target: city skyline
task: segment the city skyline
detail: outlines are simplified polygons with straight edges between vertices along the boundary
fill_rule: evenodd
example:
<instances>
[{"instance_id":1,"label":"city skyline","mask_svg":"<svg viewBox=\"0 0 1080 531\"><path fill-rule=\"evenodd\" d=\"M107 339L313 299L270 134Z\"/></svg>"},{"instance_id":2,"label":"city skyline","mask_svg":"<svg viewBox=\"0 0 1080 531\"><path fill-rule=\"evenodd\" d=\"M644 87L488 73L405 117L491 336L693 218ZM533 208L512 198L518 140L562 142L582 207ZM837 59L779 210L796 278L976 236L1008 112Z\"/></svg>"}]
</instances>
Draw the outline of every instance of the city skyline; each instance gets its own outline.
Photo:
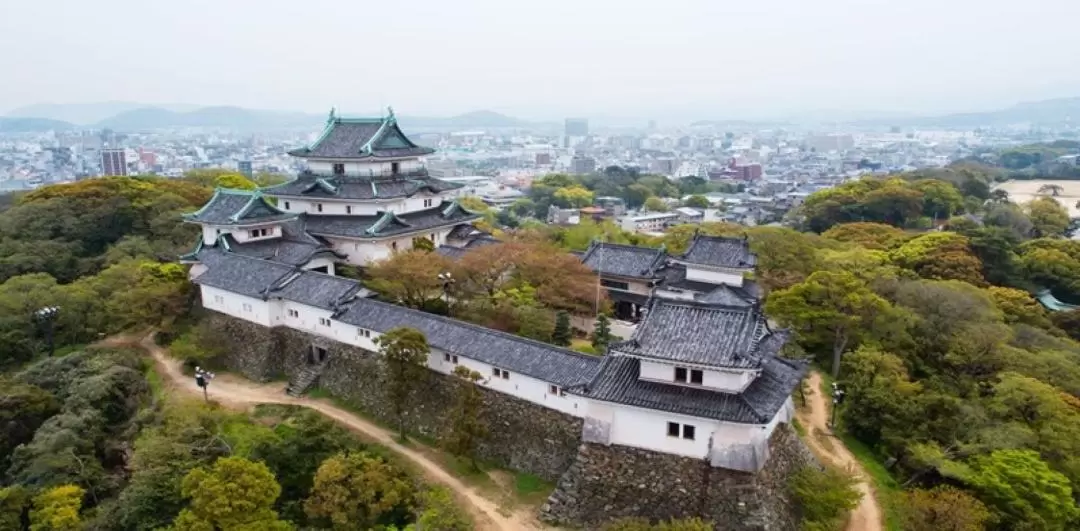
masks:
<instances>
[{"instance_id":1,"label":"city skyline","mask_svg":"<svg viewBox=\"0 0 1080 531\"><path fill-rule=\"evenodd\" d=\"M72 103L120 100L216 105L324 113L330 106L366 112L392 105L414 115L449 116L483 108L527 119L560 119L564 116L771 119L807 112L903 113L920 115L993 109L1027 101L1080 95L1080 73L1066 66L1080 38L1068 25L1080 14L1080 5L1062 0L1035 0L1027 3L958 1L945 5L928 1L853 3L843 0L829 0L808 5L792 0L773 0L747 5L689 0L669 4L661 15L651 3L597 1L585 4L555 1L528 12L488 0L449 4L417 0L403 6L359 5L343 2L195 2L153 8L128 0L113 0L89 5L62 1L10 4L0 8L0 41L21 53L0 56L0 68L20 81L0 87L0 113L38 103ZM50 19L48 31L27 21ZM1038 24L1016 25L1039 12Z\"/></svg>"}]
</instances>

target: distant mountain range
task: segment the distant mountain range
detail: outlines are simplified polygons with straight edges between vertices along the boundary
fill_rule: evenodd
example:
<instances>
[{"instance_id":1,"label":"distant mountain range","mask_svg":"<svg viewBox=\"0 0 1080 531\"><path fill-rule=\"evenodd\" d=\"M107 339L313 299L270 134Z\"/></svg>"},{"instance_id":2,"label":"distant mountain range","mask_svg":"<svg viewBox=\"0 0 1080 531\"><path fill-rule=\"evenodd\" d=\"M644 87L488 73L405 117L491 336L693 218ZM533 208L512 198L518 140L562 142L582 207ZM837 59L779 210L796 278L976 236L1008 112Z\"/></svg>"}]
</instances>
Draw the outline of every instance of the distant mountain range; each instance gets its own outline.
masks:
<instances>
[{"instance_id":1,"label":"distant mountain range","mask_svg":"<svg viewBox=\"0 0 1080 531\"><path fill-rule=\"evenodd\" d=\"M230 106L196 107L179 105L165 106L148 106L122 102L108 102L97 104L48 104L34 105L14 110L3 121L2 130L31 132L52 129L66 130L79 127L101 129L106 128L118 131L137 131L189 127L215 127L251 130L285 129L294 128L316 129L325 122L326 116L299 112L256 110ZM447 118L399 116L399 120L407 127L420 128L482 128L515 127L529 125L526 121L489 111L477 111ZM371 113L364 116L378 116L382 113Z\"/></svg>"},{"instance_id":2,"label":"distant mountain range","mask_svg":"<svg viewBox=\"0 0 1080 531\"><path fill-rule=\"evenodd\" d=\"M39 104L16 109L0 119L0 132L29 132L86 128L107 128L119 131L140 131L187 127L214 127L244 130L295 129L319 129L325 121L326 115L295 112L256 110L230 106L201 107L189 105L148 105L129 102L104 102L81 104ZM996 126L1023 123L1049 125L1080 121L1080 97L1021 103L1002 110L920 117L893 115L867 119L858 119L848 113L837 112L833 120L822 120L824 116L812 121L845 123L863 126L937 127L965 127ZM403 125L411 129L426 129L509 128L541 125L490 111L477 111L451 117L398 116ZM755 124L776 126L785 123L802 123L803 119L792 119L780 121L725 121L703 120L692 125L730 126ZM370 113L366 116L378 116L382 113ZM557 128L559 124L542 124Z\"/></svg>"},{"instance_id":3,"label":"distant mountain range","mask_svg":"<svg viewBox=\"0 0 1080 531\"><path fill-rule=\"evenodd\" d=\"M1080 97L1074 98L1063 98L1020 103L1005 109L991 111L947 114L939 116L878 118L851 122L860 125L885 125L909 127L973 127L1000 126L1021 123L1030 123L1044 125L1062 124L1067 122L1080 123Z\"/></svg>"}]
</instances>

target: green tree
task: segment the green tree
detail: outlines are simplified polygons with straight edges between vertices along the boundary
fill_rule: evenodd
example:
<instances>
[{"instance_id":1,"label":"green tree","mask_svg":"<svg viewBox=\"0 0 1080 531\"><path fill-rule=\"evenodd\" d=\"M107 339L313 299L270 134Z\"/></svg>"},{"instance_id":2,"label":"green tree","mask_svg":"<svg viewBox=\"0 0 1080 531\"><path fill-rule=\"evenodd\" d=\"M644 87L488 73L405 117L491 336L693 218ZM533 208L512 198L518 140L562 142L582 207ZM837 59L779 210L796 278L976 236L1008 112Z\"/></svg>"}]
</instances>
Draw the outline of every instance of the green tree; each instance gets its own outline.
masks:
<instances>
[{"instance_id":1,"label":"green tree","mask_svg":"<svg viewBox=\"0 0 1080 531\"><path fill-rule=\"evenodd\" d=\"M461 380L457 383L455 395L455 403L449 414L449 429L444 441L445 448L455 455L468 457L474 470L479 470L474 455L477 444L487 435L487 426L479 419L483 402L481 392L477 385L482 378L480 374L460 365L455 367L454 374Z\"/></svg>"},{"instance_id":2,"label":"green tree","mask_svg":"<svg viewBox=\"0 0 1080 531\"><path fill-rule=\"evenodd\" d=\"M323 462L316 473L311 495L305 502L305 511L310 518L327 520L335 530L369 529L379 524L392 524L394 515L405 514L414 506L416 493L408 477L380 458L361 452L353 452L332 457Z\"/></svg>"},{"instance_id":3,"label":"green tree","mask_svg":"<svg viewBox=\"0 0 1080 531\"><path fill-rule=\"evenodd\" d=\"M404 417L415 391L421 384L426 374L426 364L428 359L429 347L426 338L422 332L412 328L398 327L390 330L380 336L376 341L380 348L383 377L385 379L387 396L393 407L398 424L399 437L406 438Z\"/></svg>"},{"instance_id":4,"label":"green tree","mask_svg":"<svg viewBox=\"0 0 1080 531\"><path fill-rule=\"evenodd\" d=\"M924 179L913 182L913 187L923 193L923 215L940 220L947 219L963 207L963 198L959 190L952 184L944 181L933 179Z\"/></svg>"},{"instance_id":5,"label":"green tree","mask_svg":"<svg viewBox=\"0 0 1080 531\"><path fill-rule=\"evenodd\" d=\"M273 507L282 490L270 470L264 464L237 457L224 457L219 459L209 468L196 468L186 475L182 482L182 495L190 500L190 507L180 512L173 525L174 531L199 531L217 529L224 531L235 530L265 530L286 531L294 529L292 525L279 519Z\"/></svg>"},{"instance_id":6,"label":"green tree","mask_svg":"<svg viewBox=\"0 0 1080 531\"><path fill-rule=\"evenodd\" d=\"M554 330L552 334L552 340L555 345L564 346L570 346L572 343L572 333L569 313L565 311L560 311L556 313L556 318Z\"/></svg>"},{"instance_id":7,"label":"green tree","mask_svg":"<svg viewBox=\"0 0 1080 531\"><path fill-rule=\"evenodd\" d=\"M891 312L889 302L870 290L866 284L851 273L819 271L813 274L803 282L787 289L771 293L767 299L766 310L772 317L795 328L801 337L817 345L828 346L832 354L832 373L834 378L839 375L841 355Z\"/></svg>"},{"instance_id":8,"label":"green tree","mask_svg":"<svg viewBox=\"0 0 1080 531\"><path fill-rule=\"evenodd\" d=\"M857 505L861 497L860 493L855 487L857 481L851 476L837 469L829 467L823 469L812 466L806 466L796 472L788 481L788 490L795 501L801 514L804 528L825 530L832 529L839 529L849 511Z\"/></svg>"},{"instance_id":9,"label":"green tree","mask_svg":"<svg viewBox=\"0 0 1080 531\"><path fill-rule=\"evenodd\" d=\"M60 404L52 394L36 386L7 381L0 377L0 425L3 429L0 433L0 471L7 471L10 457L16 447L31 441L35 432L47 419L60 411Z\"/></svg>"},{"instance_id":10,"label":"green tree","mask_svg":"<svg viewBox=\"0 0 1080 531\"><path fill-rule=\"evenodd\" d=\"M429 253L435 251L435 246L431 239L421 236L413 238L412 243L412 249L421 251Z\"/></svg>"},{"instance_id":11,"label":"green tree","mask_svg":"<svg viewBox=\"0 0 1080 531\"><path fill-rule=\"evenodd\" d=\"M612 342L613 338L610 327L610 321L606 314L601 313L597 318L594 324L594 329L591 338L591 343L596 352L600 354L605 352L608 345Z\"/></svg>"},{"instance_id":12,"label":"green tree","mask_svg":"<svg viewBox=\"0 0 1080 531\"><path fill-rule=\"evenodd\" d=\"M468 211L476 213L484 213L490 210L490 207L480 198L476 196L466 196L457 199L458 203Z\"/></svg>"},{"instance_id":13,"label":"green tree","mask_svg":"<svg viewBox=\"0 0 1080 531\"><path fill-rule=\"evenodd\" d=\"M369 288L377 292L387 299L418 309L425 308L428 303L443 296L443 282L439 279L439 275L451 270L451 263L441 255L418 249L412 249L396 253L386 259L375 262L368 267L366 273L368 279L365 283Z\"/></svg>"},{"instance_id":14,"label":"green tree","mask_svg":"<svg viewBox=\"0 0 1080 531\"><path fill-rule=\"evenodd\" d=\"M468 517L456 504L450 491L442 487L433 487L421 493L420 498L421 508L414 527L415 531L431 530L448 531L468 531L475 529Z\"/></svg>"},{"instance_id":15,"label":"green tree","mask_svg":"<svg viewBox=\"0 0 1080 531\"><path fill-rule=\"evenodd\" d=\"M1068 212L1057 200L1049 197L1041 197L1033 200L1026 205L1027 213L1031 220L1035 235L1039 237L1060 237L1064 235L1069 226L1070 220Z\"/></svg>"},{"instance_id":16,"label":"green tree","mask_svg":"<svg viewBox=\"0 0 1080 531\"><path fill-rule=\"evenodd\" d=\"M904 528L914 531L983 531L991 519L991 514L985 505L964 491L948 486L942 486L930 490L918 489L905 492L902 503L903 509Z\"/></svg>"},{"instance_id":17,"label":"green tree","mask_svg":"<svg viewBox=\"0 0 1080 531\"><path fill-rule=\"evenodd\" d=\"M26 529L29 525L29 513L31 502L30 493L24 487L17 485L0 488L0 529L9 530L19 530Z\"/></svg>"},{"instance_id":18,"label":"green tree","mask_svg":"<svg viewBox=\"0 0 1080 531\"><path fill-rule=\"evenodd\" d=\"M1072 496L1073 492L1067 478L1051 469L1033 450L1000 450L987 455L975 456L970 464L970 470L961 473L962 479L978 493L980 499L995 511L1005 529L1029 529L1064 530L1077 516L1078 511Z\"/></svg>"},{"instance_id":19,"label":"green tree","mask_svg":"<svg viewBox=\"0 0 1080 531\"><path fill-rule=\"evenodd\" d=\"M909 238L903 230L885 223L861 222L837 224L823 233L823 237L843 242L853 243L870 250L888 250L901 244Z\"/></svg>"},{"instance_id":20,"label":"green tree","mask_svg":"<svg viewBox=\"0 0 1080 531\"><path fill-rule=\"evenodd\" d=\"M49 489L33 498L33 508L30 513L30 531L78 531L81 527L81 521L79 514L85 492L82 488L72 485L63 485Z\"/></svg>"},{"instance_id":21,"label":"green tree","mask_svg":"<svg viewBox=\"0 0 1080 531\"><path fill-rule=\"evenodd\" d=\"M583 187L575 185L576 186L563 187L556 190L553 195L556 204L562 207L569 208L581 208L591 205L593 201L593 193Z\"/></svg>"},{"instance_id":22,"label":"green tree","mask_svg":"<svg viewBox=\"0 0 1080 531\"><path fill-rule=\"evenodd\" d=\"M705 209L710 208L711 204L709 200L705 196L701 195L692 195L684 201L685 206L694 208Z\"/></svg>"},{"instance_id":23,"label":"green tree","mask_svg":"<svg viewBox=\"0 0 1080 531\"><path fill-rule=\"evenodd\" d=\"M659 197L653 196L647 198L642 206L646 211L655 212L666 212L670 210L668 204L662 199Z\"/></svg>"}]
</instances>

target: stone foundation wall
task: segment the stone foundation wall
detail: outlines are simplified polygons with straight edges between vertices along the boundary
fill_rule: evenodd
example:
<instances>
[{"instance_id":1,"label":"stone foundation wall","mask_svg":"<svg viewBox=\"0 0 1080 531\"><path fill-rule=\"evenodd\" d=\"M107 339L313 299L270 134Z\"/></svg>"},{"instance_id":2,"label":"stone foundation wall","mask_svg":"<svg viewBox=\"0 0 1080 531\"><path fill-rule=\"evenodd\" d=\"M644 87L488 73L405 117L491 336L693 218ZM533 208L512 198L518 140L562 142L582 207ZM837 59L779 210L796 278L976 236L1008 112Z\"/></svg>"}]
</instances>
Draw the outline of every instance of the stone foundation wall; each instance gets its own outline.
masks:
<instances>
[{"instance_id":1,"label":"stone foundation wall","mask_svg":"<svg viewBox=\"0 0 1080 531\"><path fill-rule=\"evenodd\" d=\"M254 380L266 381L277 378L291 378L304 368L312 345L327 349L327 362L319 380L319 386L372 418L390 425L396 425L397 419L386 396L377 353L284 327L267 328L228 316L213 314L213 328L229 346L225 366ZM581 442L582 420L481 386L483 401L481 419L488 428L488 435L477 449L476 458L515 470L531 473L550 481L557 481L573 461ZM413 397L413 406L405 413L405 427L408 432L438 440L445 432L450 411L453 406L456 387L465 383L434 371L428 371Z\"/></svg>"},{"instance_id":2,"label":"stone foundation wall","mask_svg":"<svg viewBox=\"0 0 1080 531\"><path fill-rule=\"evenodd\" d=\"M756 475L711 467L704 461L615 445L583 444L573 465L568 469L542 510L542 518L552 524L582 526L591 529L620 517L644 517L654 520L698 516L714 522L718 530L747 531L783 531L799 529L798 516L787 495L787 478L800 467L817 462L789 425L781 424L770 441L771 455L765 468Z\"/></svg>"}]
</instances>

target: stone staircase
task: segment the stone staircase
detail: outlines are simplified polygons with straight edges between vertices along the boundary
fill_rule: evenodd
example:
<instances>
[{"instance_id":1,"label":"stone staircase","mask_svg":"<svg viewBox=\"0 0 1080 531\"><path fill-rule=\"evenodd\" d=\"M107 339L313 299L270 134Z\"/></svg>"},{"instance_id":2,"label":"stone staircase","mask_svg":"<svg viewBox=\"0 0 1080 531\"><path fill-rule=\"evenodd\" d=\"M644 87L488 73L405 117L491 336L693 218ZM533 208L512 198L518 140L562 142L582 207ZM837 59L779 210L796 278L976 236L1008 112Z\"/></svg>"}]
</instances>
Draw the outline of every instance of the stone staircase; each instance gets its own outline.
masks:
<instances>
[{"instance_id":1,"label":"stone staircase","mask_svg":"<svg viewBox=\"0 0 1080 531\"><path fill-rule=\"evenodd\" d=\"M291 379L286 389L286 393L290 396L296 397L300 397L316 384L325 366L325 362L320 364L305 366L297 376Z\"/></svg>"}]
</instances>

